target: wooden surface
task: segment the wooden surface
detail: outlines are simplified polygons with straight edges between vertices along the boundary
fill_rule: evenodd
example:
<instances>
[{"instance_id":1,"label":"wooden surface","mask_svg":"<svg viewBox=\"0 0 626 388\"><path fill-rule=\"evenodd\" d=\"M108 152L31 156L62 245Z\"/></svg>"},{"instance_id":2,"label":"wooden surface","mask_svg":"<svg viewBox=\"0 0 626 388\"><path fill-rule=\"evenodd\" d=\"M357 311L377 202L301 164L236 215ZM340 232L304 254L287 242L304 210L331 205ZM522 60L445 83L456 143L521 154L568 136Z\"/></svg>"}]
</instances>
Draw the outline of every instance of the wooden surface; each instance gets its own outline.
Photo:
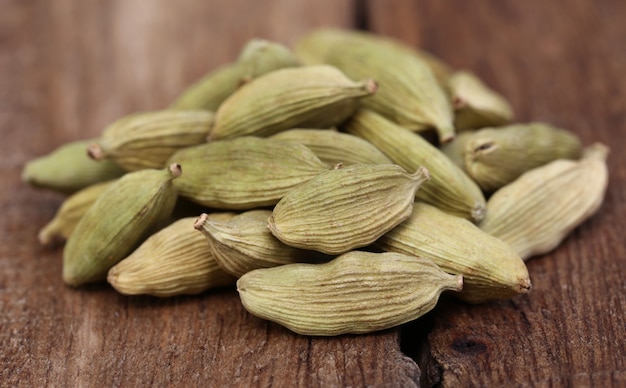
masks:
<instances>
[{"instance_id":1,"label":"wooden surface","mask_svg":"<svg viewBox=\"0 0 626 388\"><path fill-rule=\"evenodd\" d=\"M626 242L626 80L626 5L623 1L557 0L444 2L438 1L304 1L276 0L259 2L204 0L154 1L0 0L0 173L0 381L2 386L395 386L431 385L458 386L626 386ZM37 231L51 218L63 197L31 188L19 182L23 163L68 141L96 136L106 124L130 112L164 108L182 88L213 67L234 59L243 43L251 37L262 37L290 44L300 33L322 26L360 26L432 51L457 68L469 68L510 99L520 121L540 120L575 131L587 145L598 140L610 146L610 185L601 211L580 227L554 252L527 262L534 287L530 294L512 300L473 306L445 298L435 310L422 319L398 329L368 335L319 338L302 337L245 313L233 288L166 300L147 297L123 297L104 284L77 289L64 286L61 279L61 250L41 249L36 240Z\"/></svg>"}]
</instances>

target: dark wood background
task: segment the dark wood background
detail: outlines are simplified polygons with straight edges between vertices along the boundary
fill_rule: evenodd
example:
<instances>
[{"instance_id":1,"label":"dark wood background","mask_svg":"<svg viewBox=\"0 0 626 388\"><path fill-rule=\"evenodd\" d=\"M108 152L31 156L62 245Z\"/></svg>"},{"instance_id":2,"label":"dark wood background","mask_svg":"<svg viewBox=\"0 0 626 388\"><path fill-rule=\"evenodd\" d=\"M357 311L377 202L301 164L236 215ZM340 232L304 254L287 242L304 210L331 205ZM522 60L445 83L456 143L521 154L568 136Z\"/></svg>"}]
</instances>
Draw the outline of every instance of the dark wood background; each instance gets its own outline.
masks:
<instances>
[{"instance_id":1,"label":"dark wood background","mask_svg":"<svg viewBox=\"0 0 626 388\"><path fill-rule=\"evenodd\" d=\"M0 244L0 386L411 386L415 385L472 386L626 386L626 245L624 241L626 225L626 1L616 0L437 1L364 1L124 0L0 0ZM182 88L212 68L234 59L245 41L256 36L291 44L296 37L318 26L359 27L392 36L435 53L455 67L471 69L511 100L519 121L540 120L575 131L586 144L598 141L610 145L610 185L601 211L575 231L556 251L527 263L534 287L530 294L508 301L471 306L445 298L431 314L403 327L369 335L314 338L300 336L246 314L233 289L165 300L147 297L123 297L105 285L75 289L64 286L61 277L61 249L41 249L36 240L37 232L53 215L63 197L26 186L19 181L23 163L66 142L98 135L105 125L130 112L165 108Z\"/></svg>"}]
</instances>

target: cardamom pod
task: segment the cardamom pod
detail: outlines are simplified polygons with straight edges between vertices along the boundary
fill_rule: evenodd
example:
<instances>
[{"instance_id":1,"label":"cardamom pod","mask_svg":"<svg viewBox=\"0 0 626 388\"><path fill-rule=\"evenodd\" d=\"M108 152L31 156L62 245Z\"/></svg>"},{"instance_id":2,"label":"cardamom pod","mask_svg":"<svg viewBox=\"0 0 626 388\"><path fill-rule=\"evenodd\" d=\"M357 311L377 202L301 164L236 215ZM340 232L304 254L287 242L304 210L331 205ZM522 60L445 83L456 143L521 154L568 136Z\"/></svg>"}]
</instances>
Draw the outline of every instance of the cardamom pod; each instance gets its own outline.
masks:
<instances>
[{"instance_id":1,"label":"cardamom pod","mask_svg":"<svg viewBox=\"0 0 626 388\"><path fill-rule=\"evenodd\" d=\"M272 214L271 210L252 210L241 214L227 220L217 220L206 214L202 214L197 220L194 227L203 233L217 264L226 272L238 277L254 269L270 267L298 262L307 262L313 258L313 254L309 251L302 250L286 245L272 235L267 226L268 217Z\"/></svg>"},{"instance_id":2,"label":"cardamom pod","mask_svg":"<svg viewBox=\"0 0 626 388\"><path fill-rule=\"evenodd\" d=\"M71 234L82 217L104 191L116 181L112 180L107 182L96 183L78 191L64 200L51 221L42 228L38 235L39 242L43 245L51 245L56 242L62 242L68 239Z\"/></svg>"},{"instance_id":3,"label":"cardamom pod","mask_svg":"<svg viewBox=\"0 0 626 388\"><path fill-rule=\"evenodd\" d=\"M210 289L230 285L236 283L236 278L224 272L216 262L214 256L208 248L204 237L193 229L195 217L188 217L179 220L155 233L146 240L133 252L114 266L108 272L107 281L120 293L128 295L138 295L142 294L160 297L168 297L185 294L189 295L198 294Z\"/></svg>"},{"instance_id":4,"label":"cardamom pod","mask_svg":"<svg viewBox=\"0 0 626 388\"><path fill-rule=\"evenodd\" d=\"M185 175L174 181L174 185L181 196L204 206L219 209L251 209L259 207L275 205L286 192L330 168L303 145L283 142L267 139L248 136L211 142L177 151L169 160L178 162L185 166Z\"/></svg>"},{"instance_id":5,"label":"cardamom pod","mask_svg":"<svg viewBox=\"0 0 626 388\"><path fill-rule=\"evenodd\" d=\"M316 250L328 254L337 254L368 245L408 217L411 213L416 192L422 183L429 179L428 171L421 167L413 174L409 174L399 166L390 164L384 165L356 164L325 172L288 192L276 205L267 223L273 235L288 245L304 249Z\"/></svg>"},{"instance_id":6,"label":"cardamom pod","mask_svg":"<svg viewBox=\"0 0 626 388\"><path fill-rule=\"evenodd\" d=\"M374 35L368 32L334 28L320 28L311 32L306 36L297 41L295 49L297 55L306 65L312 65L323 64L326 57L333 46L332 41L337 39L348 40L353 37L358 40L371 40L373 36L379 44L386 44L400 49L416 57L427 64L442 87L448 87L449 79L453 71L448 65L435 55L422 49L417 49L398 40L380 35Z\"/></svg>"},{"instance_id":7,"label":"cardamom pod","mask_svg":"<svg viewBox=\"0 0 626 388\"><path fill-rule=\"evenodd\" d=\"M319 65L280 69L257 78L244 85L229 97L217 110L215 124L209 135L210 140L230 138L247 135L268 136L284 130L300 127L325 128L334 126L342 122L357 109L359 98L373 94L376 90L376 83L370 79L359 82L353 82L337 69L331 66Z\"/></svg>"},{"instance_id":8,"label":"cardamom pod","mask_svg":"<svg viewBox=\"0 0 626 388\"><path fill-rule=\"evenodd\" d=\"M408 219L380 238L375 245L381 249L430 259L448 273L463 275L464 281L463 291L456 296L468 302L477 303L500 299L507 299L529 291L531 287L528 271L523 261L515 251L504 242L489 235L467 220L445 213L428 204L416 202L411 215Z\"/></svg>"},{"instance_id":9,"label":"cardamom pod","mask_svg":"<svg viewBox=\"0 0 626 388\"><path fill-rule=\"evenodd\" d=\"M498 128L486 128L474 132L465 143L464 158L466 171L480 186L486 192L491 192L513 181L523 173L531 169L557 159L576 159L580 157L582 150L581 143L577 136L570 132L541 123L532 123L528 124L516 124Z\"/></svg>"},{"instance_id":10,"label":"cardamom pod","mask_svg":"<svg viewBox=\"0 0 626 388\"><path fill-rule=\"evenodd\" d=\"M237 61L226 64L212 71L184 90L172 104L169 109L194 110L202 109L215 112L221 104L243 84L256 77L281 68L298 66L298 62L286 47L278 43L260 39L252 39L246 43L241 52Z\"/></svg>"},{"instance_id":11,"label":"cardamom pod","mask_svg":"<svg viewBox=\"0 0 626 388\"><path fill-rule=\"evenodd\" d=\"M337 67L352 79L361 79L371 77L376 80L380 88L374 96L362 100L362 107L375 111L400 125L419 132L429 128L435 128L442 144L454 138L453 111L450 102L444 90L440 85L427 62L415 54L414 50L410 50L399 44L392 44L389 39L381 38L373 34L332 29L322 29L311 32L297 41L294 51L297 55L315 62L328 64Z\"/></svg>"},{"instance_id":12,"label":"cardamom pod","mask_svg":"<svg viewBox=\"0 0 626 388\"><path fill-rule=\"evenodd\" d=\"M444 154L457 166L465 172L465 144L471 137L474 131L468 130L457 133L454 139L447 143L440 146L440 151Z\"/></svg>"},{"instance_id":13,"label":"cardamom pod","mask_svg":"<svg viewBox=\"0 0 626 388\"><path fill-rule=\"evenodd\" d=\"M282 44L264 39L255 38L250 40L245 44L238 57L237 62L243 71L244 76L243 80L247 82L260 76L276 70L301 66L300 62L291 51L291 50Z\"/></svg>"},{"instance_id":14,"label":"cardamom pod","mask_svg":"<svg viewBox=\"0 0 626 388\"><path fill-rule=\"evenodd\" d=\"M177 196L171 181L182 173L180 165L172 164L167 169L161 170L146 169L126 174L103 192L80 220L69 237L63 253L63 280L69 285L75 286L105 280L109 269L129 254L146 236L150 232L150 228L161 220L169 216L174 207Z\"/></svg>"},{"instance_id":15,"label":"cardamom pod","mask_svg":"<svg viewBox=\"0 0 626 388\"><path fill-rule=\"evenodd\" d=\"M452 103L455 110L454 124L457 131L469 129L477 129L485 127L493 127L507 124L512 121L514 116L512 108L508 101L501 95L486 85L474 74L468 71L457 71L450 75L448 82L450 86L452 98Z\"/></svg>"},{"instance_id":16,"label":"cardamom pod","mask_svg":"<svg viewBox=\"0 0 626 388\"><path fill-rule=\"evenodd\" d=\"M22 180L33 186L48 189L65 194L71 194L81 189L96 183L102 182L120 177L126 172L112 161L96 162L88 157L86 149L94 140L82 140L64 144L47 155L32 160L25 164L22 173Z\"/></svg>"},{"instance_id":17,"label":"cardamom pod","mask_svg":"<svg viewBox=\"0 0 626 388\"><path fill-rule=\"evenodd\" d=\"M305 335L328 336L367 333L391 328L416 319L433 309L443 291L460 291L464 282L461 276L448 275L429 260L395 253L374 253L359 251L353 251L344 254L325 264L289 264L273 268L257 269L243 275L237 282L237 288L242 302L246 310L255 316L275 322L299 334Z\"/></svg>"},{"instance_id":18,"label":"cardamom pod","mask_svg":"<svg viewBox=\"0 0 626 388\"><path fill-rule=\"evenodd\" d=\"M433 54L424 50L419 50L409 46L404 45L405 50L412 51L416 56L427 64L433 73L439 84L447 95L451 95L449 78L453 74L454 70L439 58ZM402 44L401 42L394 41L394 43L403 45Z\"/></svg>"},{"instance_id":19,"label":"cardamom pod","mask_svg":"<svg viewBox=\"0 0 626 388\"><path fill-rule=\"evenodd\" d=\"M408 171L412 171L421 166L427 167L432 177L417 193L417 198L434 205L445 211L458 216L476 221L480 220L484 217L485 205L485 199L478 185L474 182L459 168L455 165L442 152L420 136L391 122L382 116L370 110L360 109L345 125L345 130L349 133L363 138L371 143L383 152L394 162Z\"/></svg>"},{"instance_id":20,"label":"cardamom pod","mask_svg":"<svg viewBox=\"0 0 626 388\"><path fill-rule=\"evenodd\" d=\"M115 121L105 129L98 140L88 146L88 155L95 160L110 159L127 171L134 171L148 168L159 169L164 167L166 162L174 152L183 148L204 143L214 120L214 114L207 111L188 111L164 110L163 111L145 112L132 114Z\"/></svg>"},{"instance_id":21,"label":"cardamom pod","mask_svg":"<svg viewBox=\"0 0 626 388\"><path fill-rule=\"evenodd\" d=\"M556 248L571 231L598 211L602 203L608 183L608 171L606 163L608 148L601 144L596 144L586 149L581 160L557 160L526 172L513 182L503 187L494 193L487 203L487 216L480 225L484 231L506 242L525 260L533 256L544 254Z\"/></svg>"},{"instance_id":22,"label":"cardamom pod","mask_svg":"<svg viewBox=\"0 0 626 388\"><path fill-rule=\"evenodd\" d=\"M373 145L362 138L330 129L293 129L281 132L270 137L274 140L303 144L309 148L323 161L331 165L336 165L340 163L344 165L355 164L392 164L391 160Z\"/></svg>"}]
</instances>

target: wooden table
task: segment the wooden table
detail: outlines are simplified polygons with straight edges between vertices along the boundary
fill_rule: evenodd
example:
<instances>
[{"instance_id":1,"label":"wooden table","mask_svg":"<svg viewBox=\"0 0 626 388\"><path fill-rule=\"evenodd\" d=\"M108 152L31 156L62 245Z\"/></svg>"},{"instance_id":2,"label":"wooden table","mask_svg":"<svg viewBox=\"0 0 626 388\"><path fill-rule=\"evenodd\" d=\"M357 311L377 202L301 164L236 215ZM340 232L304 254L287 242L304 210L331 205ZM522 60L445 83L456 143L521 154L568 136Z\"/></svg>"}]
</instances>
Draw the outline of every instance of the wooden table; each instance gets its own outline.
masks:
<instances>
[{"instance_id":1,"label":"wooden table","mask_svg":"<svg viewBox=\"0 0 626 388\"><path fill-rule=\"evenodd\" d=\"M446 386L626 386L626 242L626 2L617 0L436 1L312 1L126 0L122 1L44 0L0 0L0 172L0 386L406 386L439 384ZM586 145L598 141L610 145L610 184L602 210L579 228L554 252L527 262L534 287L530 294L510 300L473 306L445 298L432 313L406 326L369 335L314 338L300 336L249 315L242 307L234 289L176 298L124 297L105 284L76 289L65 286L61 279L61 249L43 249L36 241L37 232L52 216L64 197L28 187L19 180L23 163L66 142L98 135L105 125L132 111L164 109L181 89L210 69L234 59L245 41L256 36L291 44L296 37L318 26L358 27L389 35L435 53L455 67L471 69L511 100L519 121L541 120L577 133Z\"/></svg>"}]
</instances>

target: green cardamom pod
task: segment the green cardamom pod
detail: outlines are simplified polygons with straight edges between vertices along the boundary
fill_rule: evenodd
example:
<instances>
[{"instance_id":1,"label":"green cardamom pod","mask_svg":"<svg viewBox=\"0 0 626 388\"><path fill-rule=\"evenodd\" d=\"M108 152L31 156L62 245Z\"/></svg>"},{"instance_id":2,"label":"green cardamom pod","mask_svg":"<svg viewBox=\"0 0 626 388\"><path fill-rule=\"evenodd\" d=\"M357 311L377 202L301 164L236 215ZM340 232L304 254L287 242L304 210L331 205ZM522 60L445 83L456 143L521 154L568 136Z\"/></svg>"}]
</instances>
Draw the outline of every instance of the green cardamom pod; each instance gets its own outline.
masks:
<instances>
[{"instance_id":1,"label":"green cardamom pod","mask_svg":"<svg viewBox=\"0 0 626 388\"><path fill-rule=\"evenodd\" d=\"M162 229L145 240L135 251L111 268L108 272L107 280L118 292L128 295L151 295L159 297L169 297L179 295L189 295L198 294L210 289L235 284L236 278L224 272L216 262L213 255L207 246L205 238L193 229L195 217L188 217L181 219ZM221 217L218 213L214 217Z\"/></svg>"},{"instance_id":2,"label":"green cardamom pod","mask_svg":"<svg viewBox=\"0 0 626 388\"><path fill-rule=\"evenodd\" d=\"M112 161L97 162L89 158L87 154L87 147L95 140L82 140L64 144L47 155L31 160L23 167L22 180L32 186L44 188L66 194L71 194L93 184L106 181L120 177L126 172Z\"/></svg>"},{"instance_id":3,"label":"green cardamom pod","mask_svg":"<svg viewBox=\"0 0 626 388\"><path fill-rule=\"evenodd\" d=\"M522 259L508 244L486 233L467 220L445 213L428 204L416 202L411 217L383 236L376 242L376 246L386 251L392 251L430 259L448 273L463 275L464 281L463 291L455 296L472 303L480 303L492 300L511 298L519 294L528 292L531 287L528 271Z\"/></svg>"},{"instance_id":4,"label":"green cardamom pod","mask_svg":"<svg viewBox=\"0 0 626 388\"><path fill-rule=\"evenodd\" d=\"M269 136L284 130L301 127L306 128L327 128L337 125L345 120L357 109L359 98L373 94L376 90L376 83L370 79L359 82L353 82L337 69L331 66L319 65L280 69L257 78L244 85L229 97L217 110L215 124L209 135L210 140L230 138L247 135L262 136Z\"/></svg>"},{"instance_id":5,"label":"green cardamom pod","mask_svg":"<svg viewBox=\"0 0 626 388\"><path fill-rule=\"evenodd\" d=\"M315 250L329 254L340 254L356 248L368 245L410 216L413 206L416 190L430 177L426 168L420 168L413 174L408 173L398 165L376 165L356 164L325 172L288 192L274 208L268 223L271 233L285 244L304 249Z\"/></svg>"},{"instance_id":6,"label":"green cardamom pod","mask_svg":"<svg viewBox=\"0 0 626 388\"><path fill-rule=\"evenodd\" d=\"M248 41L242 49L237 60L238 65L242 69L244 76L243 81L247 82L260 76L279 69L297 67L301 65L300 61L294 55L291 50L282 44L263 39L255 38Z\"/></svg>"},{"instance_id":7,"label":"green cardamom pod","mask_svg":"<svg viewBox=\"0 0 626 388\"><path fill-rule=\"evenodd\" d=\"M480 186L485 192L491 192L513 181L523 173L531 169L557 159L576 159L580 157L582 150L582 145L577 136L570 132L541 123L532 123L528 124L517 124L496 128L487 128L476 131L465 142L464 158L466 171Z\"/></svg>"},{"instance_id":8,"label":"green cardamom pod","mask_svg":"<svg viewBox=\"0 0 626 388\"><path fill-rule=\"evenodd\" d=\"M435 55L422 49L418 49L404 43L396 39L380 35L375 35L369 32L335 28L319 28L309 33L297 41L295 49L297 55L305 64L310 65L322 64L324 59L333 48L334 41L339 40L348 41L352 37L357 40L370 40L373 38L378 44L386 44L400 49L415 56L427 64L441 85L447 87L450 77L453 73L453 69Z\"/></svg>"},{"instance_id":9,"label":"green cardamom pod","mask_svg":"<svg viewBox=\"0 0 626 388\"><path fill-rule=\"evenodd\" d=\"M309 262L314 256L311 252L289 246L274 237L267 227L267 220L272 214L271 210L251 210L226 220L218 220L205 213L198 217L194 227L203 233L206 238L211 251L218 265L228 273L238 277L254 269L271 267L298 262Z\"/></svg>"},{"instance_id":10,"label":"green cardamom pod","mask_svg":"<svg viewBox=\"0 0 626 388\"><path fill-rule=\"evenodd\" d=\"M487 216L480 225L484 231L506 242L525 260L533 256L544 254L556 248L571 231L598 211L603 201L608 182L608 171L606 163L608 148L601 144L596 144L586 149L581 160L557 160L526 172L513 182L501 188L492 195L487 204Z\"/></svg>"},{"instance_id":11,"label":"green cardamom pod","mask_svg":"<svg viewBox=\"0 0 626 388\"><path fill-rule=\"evenodd\" d=\"M452 103L455 110L454 124L458 131L469 129L475 129L505 125L511 122L514 116L512 108L508 101L501 95L487 86L474 74L468 71L457 71L451 75L448 82L450 86L452 98Z\"/></svg>"},{"instance_id":12,"label":"green cardamom pod","mask_svg":"<svg viewBox=\"0 0 626 388\"><path fill-rule=\"evenodd\" d=\"M412 171L421 166L427 167L432 177L417 193L417 198L438 207L446 212L476 221L480 220L484 217L485 205L485 199L478 185L437 148L432 145L419 135L399 126L373 111L361 109L345 125L345 130L349 133L363 138L371 143L383 152L394 162L408 171Z\"/></svg>"},{"instance_id":13,"label":"green cardamom pod","mask_svg":"<svg viewBox=\"0 0 626 388\"><path fill-rule=\"evenodd\" d=\"M110 268L124 258L137 247L150 231L151 227L170 215L175 205L177 196L171 181L182 173L180 165L172 164L167 169L161 170L146 169L126 174L103 192L80 220L66 242L63 257L63 280L69 285L76 286L92 282L104 281Z\"/></svg>"},{"instance_id":14,"label":"green cardamom pod","mask_svg":"<svg viewBox=\"0 0 626 388\"><path fill-rule=\"evenodd\" d=\"M39 242L43 245L51 245L56 242L63 242L68 239L71 234L82 217L104 191L116 181L112 180L107 182L96 183L78 191L65 199L50 222L44 226L38 235Z\"/></svg>"},{"instance_id":15,"label":"green cardamom pod","mask_svg":"<svg viewBox=\"0 0 626 388\"><path fill-rule=\"evenodd\" d=\"M173 153L180 149L205 143L207 135L213 124L214 114L207 111L188 111L164 110L163 111L145 112L132 114L116 121L107 127L96 142L89 144L88 151L90 157L97 160L110 159L127 171L133 171L150 168L155 169L163 168Z\"/></svg>"},{"instance_id":16,"label":"green cardamom pod","mask_svg":"<svg viewBox=\"0 0 626 388\"><path fill-rule=\"evenodd\" d=\"M357 164L392 164L391 160L373 145L362 138L330 129L293 129L284 131L270 137L271 139L280 141L297 143L302 144L309 148L323 161L331 165L336 165L340 163L344 165Z\"/></svg>"},{"instance_id":17,"label":"green cardamom pod","mask_svg":"<svg viewBox=\"0 0 626 388\"><path fill-rule=\"evenodd\" d=\"M244 275L236 282L240 298L246 310L255 316L275 322L297 333L304 335L327 336L367 333L391 328L416 319L433 309L443 291L459 291L463 285L463 277L446 274L430 260L393 253L374 253L359 251L353 251L344 254L325 264L289 264L273 268L256 269Z\"/></svg>"},{"instance_id":18,"label":"green cardamom pod","mask_svg":"<svg viewBox=\"0 0 626 388\"><path fill-rule=\"evenodd\" d=\"M454 138L453 111L448 96L437 80L428 63L408 49L399 44L392 44L389 40L372 34L331 29L315 30L306 35L297 42L294 50L297 56L308 58L315 57L316 52L320 55L315 61L337 67L352 79L373 78L380 87L374 96L362 100L362 107L372 110L409 129L419 131L430 128L436 128L441 144Z\"/></svg>"},{"instance_id":19,"label":"green cardamom pod","mask_svg":"<svg viewBox=\"0 0 626 388\"><path fill-rule=\"evenodd\" d=\"M457 166L465 172L465 144L471 137L474 131L468 130L467 131L459 132L452 141L449 142L440 146L440 151L444 154Z\"/></svg>"},{"instance_id":20,"label":"green cardamom pod","mask_svg":"<svg viewBox=\"0 0 626 388\"><path fill-rule=\"evenodd\" d=\"M311 150L302 145L254 137L242 137L211 142L181 150L174 154L170 160L178 162L185 166L185 175L174 181L174 185L181 196L204 206L219 209L253 209L259 207L275 205L289 190L312 178L320 173L329 169Z\"/></svg>"},{"instance_id":21,"label":"green cardamom pod","mask_svg":"<svg viewBox=\"0 0 626 388\"><path fill-rule=\"evenodd\" d=\"M291 52L284 46L278 43L259 39L251 39L243 48L237 61L222 66L210 72L183 91L170 107L170 109L193 110L206 110L215 112L221 104L243 84L261 75L281 68L298 66L298 62Z\"/></svg>"}]
</instances>

